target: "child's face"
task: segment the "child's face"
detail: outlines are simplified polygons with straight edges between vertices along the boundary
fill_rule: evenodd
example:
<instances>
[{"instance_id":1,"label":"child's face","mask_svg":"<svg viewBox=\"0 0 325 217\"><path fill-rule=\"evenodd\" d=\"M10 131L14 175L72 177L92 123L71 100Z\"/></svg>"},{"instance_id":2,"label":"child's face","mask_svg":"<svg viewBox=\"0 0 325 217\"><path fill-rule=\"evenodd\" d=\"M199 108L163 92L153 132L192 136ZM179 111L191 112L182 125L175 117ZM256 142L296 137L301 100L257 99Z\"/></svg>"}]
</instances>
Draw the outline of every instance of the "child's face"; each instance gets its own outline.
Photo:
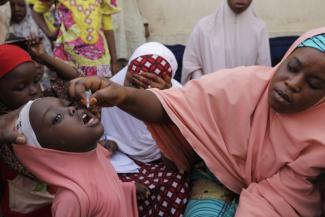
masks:
<instances>
[{"instance_id":1,"label":"child's face","mask_svg":"<svg viewBox=\"0 0 325 217\"><path fill-rule=\"evenodd\" d=\"M325 54L315 49L306 47L308 48L297 48L279 67L272 78L268 95L270 107L280 113L294 113L306 110L321 100L322 100L325 95Z\"/></svg>"},{"instance_id":2,"label":"child's face","mask_svg":"<svg viewBox=\"0 0 325 217\"><path fill-rule=\"evenodd\" d=\"M27 62L18 66L2 78L0 80L0 100L12 109L16 109L29 101L40 97L41 95L40 81L44 73L37 71L33 62Z\"/></svg>"},{"instance_id":3,"label":"child's face","mask_svg":"<svg viewBox=\"0 0 325 217\"><path fill-rule=\"evenodd\" d=\"M12 13L11 20L14 23L18 23L22 21L25 17L27 12L26 4L24 0L10 0L11 12Z\"/></svg>"},{"instance_id":4,"label":"child's face","mask_svg":"<svg viewBox=\"0 0 325 217\"><path fill-rule=\"evenodd\" d=\"M30 117L31 125L34 130L40 144L45 148L53 149L70 152L86 152L95 148L98 140L99 140L103 133L103 127L98 118L86 110L82 109L78 109L70 105L69 102L61 99L50 97L42 98L34 102L30 111Z\"/></svg>"},{"instance_id":5,"label":"child's face","mask_svg":"<svg viewBox=\"0 0 325 217\"><path fill-rule=\"evenodd\" d=\"M234 13L239 14L246 10L249 6L251 4L252 0L228 0L228 4L231 9Z\"/></svg>"}]
</instances>

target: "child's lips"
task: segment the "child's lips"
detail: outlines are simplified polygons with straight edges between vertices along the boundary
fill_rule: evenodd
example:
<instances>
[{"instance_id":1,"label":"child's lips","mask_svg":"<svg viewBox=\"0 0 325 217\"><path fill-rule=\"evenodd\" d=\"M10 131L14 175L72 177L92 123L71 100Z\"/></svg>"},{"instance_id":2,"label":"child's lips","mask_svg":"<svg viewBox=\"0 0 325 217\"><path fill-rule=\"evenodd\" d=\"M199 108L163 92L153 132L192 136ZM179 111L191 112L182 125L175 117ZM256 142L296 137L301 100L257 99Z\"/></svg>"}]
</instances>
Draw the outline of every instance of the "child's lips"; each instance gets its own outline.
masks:
<instances>
[{"instance_id":1,"label":"child's lips","mask_svg":"<svg viewBox=\"0 0 325 217\"><path fill-rule=\"evenodd\" d=\"M92 127L97 126L100 122L98 118L90 112L87 110L81 110L79 117L82 117L80 118L83 124L87 127Z\"/></svg>"},{"instance_id":2,"label":"child's lips","mask_svg":"<svg viewBox=\"0 0 325 217\"><path fill-rule=\"evenodd\" d=\"M91 118L88 123L85 124L85 126L90 127L94 127L98 125L100 123L98 118Z\"/></svg>"}]
</instances>

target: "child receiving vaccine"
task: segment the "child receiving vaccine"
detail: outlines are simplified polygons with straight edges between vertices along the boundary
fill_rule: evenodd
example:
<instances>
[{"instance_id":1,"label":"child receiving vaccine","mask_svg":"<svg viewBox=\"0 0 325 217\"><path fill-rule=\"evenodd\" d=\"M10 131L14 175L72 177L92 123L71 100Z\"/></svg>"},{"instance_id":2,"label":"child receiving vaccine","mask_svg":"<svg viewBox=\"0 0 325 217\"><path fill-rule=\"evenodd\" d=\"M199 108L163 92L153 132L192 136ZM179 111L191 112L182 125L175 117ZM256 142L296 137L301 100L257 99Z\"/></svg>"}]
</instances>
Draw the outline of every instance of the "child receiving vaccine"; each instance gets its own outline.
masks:
<instances>
[{"instance_id":1,"label":"child receiving vaccine","mask_svg":"<svg viewBox=\"0 0 325 217\"><path fill-rule=\"evenodd\" d=\"M100 217L138 217L136 201L136 186L134 182L122 183L119 179L113 168L107 159L108 153L102 146L97 146L97 142L103 134L103 128L99 120L92 114L86 110L73 107L70 103L64 100L51 97L47 97L28 102L22 109L17 120L17 130L26 136L28 145L13 145L14 151L21 162L39 179L53 186L57 186L57 190L52 205L52 215L55 217L81 217L95 216Z\"/></svg>"}]
</instances>

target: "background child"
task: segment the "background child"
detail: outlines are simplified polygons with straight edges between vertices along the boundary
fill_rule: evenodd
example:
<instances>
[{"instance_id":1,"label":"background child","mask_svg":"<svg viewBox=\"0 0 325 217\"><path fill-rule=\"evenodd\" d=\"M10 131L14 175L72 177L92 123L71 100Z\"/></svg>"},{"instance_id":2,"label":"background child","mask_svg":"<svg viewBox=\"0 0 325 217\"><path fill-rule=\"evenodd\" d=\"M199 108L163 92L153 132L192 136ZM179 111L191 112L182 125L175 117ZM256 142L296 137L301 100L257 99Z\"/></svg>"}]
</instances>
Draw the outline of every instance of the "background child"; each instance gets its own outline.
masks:
<instances>
[{"instance_id":1,"label":"background child","mask_svg":"<svg viewBox=\"0 0 325 217\"><path fill-rule=\"evenodd\" d=\"M62 60L72 64L82 71L88 76L95 75L109 77L118 70L118 64L116 56L114 35L112 25L111 15L119 11L115 0L94 1L96 0L86 1L79 0L71 1L56 1L49 0L45 1L37 0L30 0L29 2L33 7L36 21L42 29L49 37L53 38L45 22L43 15L46 12L54 5L59 26L54 44L54 55Z\"/></svg>"},{"instance_id":2,"label":"background child","mask_svg":"<svg viewBox=\"0 0 325 217\"><path fill-rule=\"evenodd\" d=\"M260 65L271 66L269 40L264 22L255 15L254 8L254 0L221 0L219 8L215 13L201 19L194 28L188 40L184 54L183 60L182 81L183 84L189 80L198 78L206 74L214 72L221 69L241 66Z\"/></svg>"},{"instance_id":3,"label":"background child","mask_svg":"<svg viewBox=\"0 0 325 217\"><path fill-rule=\"evenodd\" d=\"M48 97L29 102L22 108L17 121L17 130L26 136L28 145L14 145L14 149L21 162L36 176L45 182L58 187L52 206L52 213L53 217L60 217L64 216L69 217L90 216L113 217L119 216L124 217L134 217L138 216L136 205L136 190L134 182L122 183L107 159L108 152L102 147L97 147L97 143L103 132L103 128L98 119L86 110L73 107L69 102L55 98Z\"/></svg>"}]
</instances>

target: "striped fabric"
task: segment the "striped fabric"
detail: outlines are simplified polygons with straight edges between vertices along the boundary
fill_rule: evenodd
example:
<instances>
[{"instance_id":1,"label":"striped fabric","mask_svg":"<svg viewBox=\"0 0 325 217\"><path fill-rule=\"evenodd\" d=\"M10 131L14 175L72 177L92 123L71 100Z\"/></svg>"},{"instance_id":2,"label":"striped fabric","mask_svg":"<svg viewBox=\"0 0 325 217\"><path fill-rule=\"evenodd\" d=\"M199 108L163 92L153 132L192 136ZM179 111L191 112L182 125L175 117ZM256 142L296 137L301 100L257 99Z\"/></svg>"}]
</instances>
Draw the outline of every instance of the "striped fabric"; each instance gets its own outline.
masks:
<instances>
[{"instance_id":1,"label":"striped fabric","mask_svg":"<svg viewBox=\"0 0 325 217\"><path fill-rule=\"evenodd\" d=\"M236 212L238 197L238 195L232 192L228 189L221 183L218 180L209 170L203 162L196 164L191 172L191 190L190 199L187 205L184 215L186 217L234 217Z\"/></svg>"},{"instance_id":2,"label":"striped fabric","mask_svg":"<svg viewBox=\"0 0 325 217\"><path fill-rule=\"evenodd\" d=\"M206 199L202 200L191 200L188 202L186 210L184 216L187 217L235 217L236 207L235 201L229 203L222 200Z\"/></svg>"},{"instance_id":3,"label":"striped fabric","mask_svg":"<svg viewBox=\"0 0 325 217\"><path fill-rule=\"evenodd\" d=\"M312 37L305 40L300 44L299 43L298 48L307 47L314 48L324 53L325 53L325 34L321 34Z\"/></svg>"}]
</instances>

